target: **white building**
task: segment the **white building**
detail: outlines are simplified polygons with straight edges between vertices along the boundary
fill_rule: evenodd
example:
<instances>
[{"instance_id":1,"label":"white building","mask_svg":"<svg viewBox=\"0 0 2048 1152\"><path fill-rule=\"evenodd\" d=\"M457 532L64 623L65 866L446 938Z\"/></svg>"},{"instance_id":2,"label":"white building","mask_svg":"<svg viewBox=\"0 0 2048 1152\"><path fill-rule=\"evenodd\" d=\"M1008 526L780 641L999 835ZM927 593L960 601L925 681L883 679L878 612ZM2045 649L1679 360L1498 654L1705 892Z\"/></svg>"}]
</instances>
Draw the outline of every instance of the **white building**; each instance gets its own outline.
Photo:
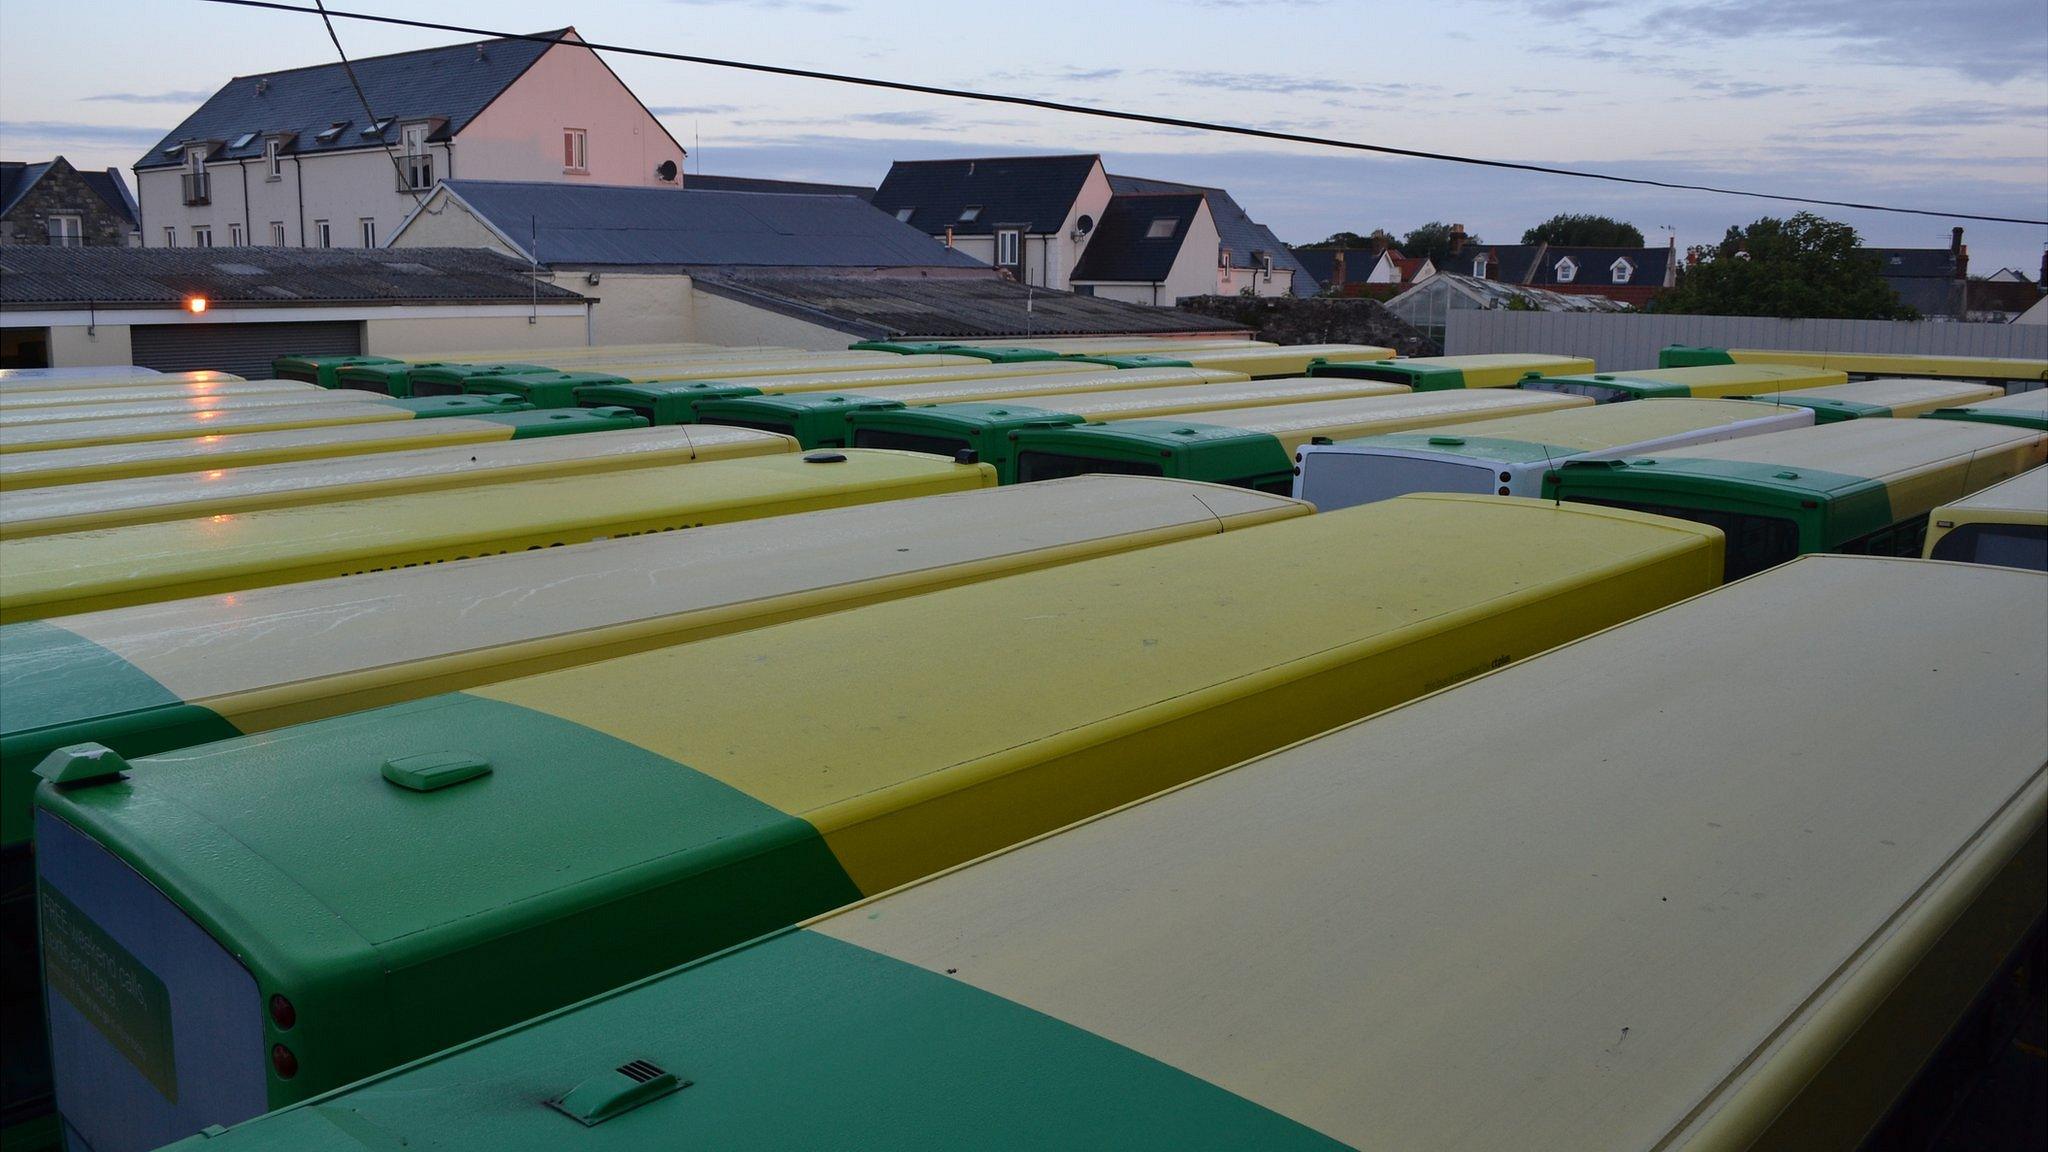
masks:
<instances>
[{"instance_id":1,"label":"white building","mask_svg":"<svg viewBox=\"0 0 2048 1152\"><path fill-rule=\"evenodd\" d=\"M378 247L441 179L460 178L680 188L685 151L573 29L564 29L528 39L496 39L359 60L353 65L375 123L338 63L232 79L134 165L145 246L151 247L264 246L318 248Z\"/></svg>"}]
</instances>

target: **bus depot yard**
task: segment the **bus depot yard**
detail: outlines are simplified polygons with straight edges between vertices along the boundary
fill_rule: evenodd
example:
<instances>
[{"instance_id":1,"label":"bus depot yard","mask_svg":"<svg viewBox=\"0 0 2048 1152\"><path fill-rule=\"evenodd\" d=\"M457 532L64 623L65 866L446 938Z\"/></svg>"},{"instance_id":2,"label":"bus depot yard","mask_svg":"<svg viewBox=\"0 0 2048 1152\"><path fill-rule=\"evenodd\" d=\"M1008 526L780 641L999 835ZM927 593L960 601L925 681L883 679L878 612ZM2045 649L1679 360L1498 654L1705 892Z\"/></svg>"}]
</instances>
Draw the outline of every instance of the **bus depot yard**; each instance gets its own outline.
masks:
<instances>
[{"instance_id":1,"label":"bus depot yard","mask_svg":"<svg viewBox=\"0 0 2048 1152\"><path fill-rule=\"evenodd\" d=\"M1134 337L1103 341L861 342L839 352L691 344L279 358L270 379L118 369L0 370L0 845L6 871L6 1145L99 1152L572 1147L1869 1149L2023 1146L2043 1133L2043 930L2048 874L2048 362L1676 346L1636 367L1549 354L1401 358L1381 346Z\"/></svg>"}]
</instances>

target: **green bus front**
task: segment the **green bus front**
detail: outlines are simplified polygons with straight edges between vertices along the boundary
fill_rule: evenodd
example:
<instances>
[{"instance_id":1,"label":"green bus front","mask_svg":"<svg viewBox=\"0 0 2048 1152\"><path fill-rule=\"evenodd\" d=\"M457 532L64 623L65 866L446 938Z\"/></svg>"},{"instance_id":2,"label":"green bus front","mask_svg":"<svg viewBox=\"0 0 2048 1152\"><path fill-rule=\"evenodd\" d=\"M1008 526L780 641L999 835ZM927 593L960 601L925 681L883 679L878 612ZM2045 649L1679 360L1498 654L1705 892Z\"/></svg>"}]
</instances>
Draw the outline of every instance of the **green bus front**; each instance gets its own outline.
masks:
<instances>
[{"instance_id":1,"label":"green bus front","mask_svg":"<svg viewBox=\"0 0 2048 1152\"><path fill-rule=\"evenodd\" d=\"M554 367L522 363L458 364L450 363L435 365L415 365L409 374L411 395L417 397L459 395L472 391L470 383L477 380L518 375L540 375L560 372Z\"/></svg>"},{"instance_id":2,"label":"green bus front","mask_svg":"<svg viewBox=\"0 0 2048 1152\"><path fill-rule=\"evenodd\" d=\"M694 405L697 423L748 428L792 436L803 449L849 447L851 434L850 418L859 414L884 412L905 407L901 401L834 393L789 393L700 400Z\"/></svg>"},{"instance_id":3,"label":"green bus front","mask_svg":"<svg viewBox=\"0 0 2048 1152\"><path fill-rule=\"evenodd\" d=\"M661 381L647 383L589 384L576 389L576 405L586 408L620 407L630 410L654 425L698 423L697 406L702 401L763 395L759 387L724 381Z\"/></svg>"},{"instance_id":4,"label":"green bus front","mask_svg":"<svg viewBox=\"0 0 2048 1152\"><path fill-rule=\"evenodd\" d=\"M1014 450L1015 437L1024 432L1080 424L1085 419L1077 414L1022 404L987 402L879 409L855 413L849 420L853 447L897 449L957 458L961 452L972 452L977 461L995 466L1000 484L1010 484L1019 481Z\"/></svg>"},{"instance_id":5,"label":"green bus front","mask_svg":"<svg viewBox=\"0 0 2048 1152\"><path fill-rule=\"evenodd\" d=\"M560 409L578 407L579 390L583 388L629 384L625 378L605 373L573 371L546 373L496 375L471 379L465 385L468 394L495 394L515 396L537 409Z\"/></svg>"},{"instance_id":6,"label":"green bus front","mask_svg":"<svg viewBox=\"0 0 2048 1152\"><path fill-rule=\"evenodd\" d=\"M354 355L336 355L332 356L287 356L276 358L272 364L274 378L316 384L321 387L331 389L341 386L339 372L345 368L373 365L399 365L401 361L389 357Z\"/></svg>"},{"instance_id":7,"label":"green bus front","mask_svg":"<svg viewBox=\"0 0 2048 1152\"><path fill-rule=\"evenodd\" d=\"M1025 429L1011 435L1017 483L1087 474L1113 474L1155 476L1202 481L1289 495L1293 480L1293 462L1284 444L1269 434L1230 427L1156 419L1136 419L1104 423Z\"/></svg>"}]
</instances>

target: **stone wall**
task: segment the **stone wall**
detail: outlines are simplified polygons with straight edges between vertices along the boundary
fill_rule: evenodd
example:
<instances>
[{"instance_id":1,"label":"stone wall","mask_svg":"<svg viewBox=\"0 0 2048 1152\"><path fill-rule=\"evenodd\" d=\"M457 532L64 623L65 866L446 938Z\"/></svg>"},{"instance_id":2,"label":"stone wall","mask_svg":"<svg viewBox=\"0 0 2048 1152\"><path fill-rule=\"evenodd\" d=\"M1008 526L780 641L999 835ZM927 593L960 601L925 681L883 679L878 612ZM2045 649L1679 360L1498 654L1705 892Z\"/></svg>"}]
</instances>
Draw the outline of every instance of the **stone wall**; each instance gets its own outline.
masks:
<instances>
[{"instance_id":1,"label":"stone wall","mask_svg":"<svg viewBox=\"0 0 2048 1152\"><path fill-rule=\"evenodd\" d=\"M0 221L0 244L49 245L47 219L50 214L80 216L82 242L89 246L127 246L133 225L90 187L68 161L59 156L52 166Z\"/></svg>"},{"instance_id":2,"label":"stone wall","mask_svg":"<svg viewBox=\"0 0 2048 1152\"><path fill-rule=\"evenodd\" d=\"M1361 298L1325 297L1274 297L1207 296L1183 298L1179 302L1180 309L1254 328L1258 339L1284 345L1323 343L1350 343L1391 347L1403 356L1436 355L1441 350L1420 331L1387 310L1379 301Z\"/></svg>"}]
</instances>

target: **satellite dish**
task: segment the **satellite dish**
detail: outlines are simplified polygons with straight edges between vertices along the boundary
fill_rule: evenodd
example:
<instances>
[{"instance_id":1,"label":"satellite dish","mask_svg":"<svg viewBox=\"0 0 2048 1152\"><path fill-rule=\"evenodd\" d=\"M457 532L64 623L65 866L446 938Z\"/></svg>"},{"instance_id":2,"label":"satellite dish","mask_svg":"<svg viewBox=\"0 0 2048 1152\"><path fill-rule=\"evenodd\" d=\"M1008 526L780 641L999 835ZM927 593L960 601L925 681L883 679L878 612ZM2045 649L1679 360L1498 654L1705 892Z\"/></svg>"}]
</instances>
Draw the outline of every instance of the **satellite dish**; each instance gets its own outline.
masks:
<instances>
[{"instance_id":1,"label":"satellite dish","mask_svg":"<svg viewBox=\"0 0 2048 1152\"><path fill-rule=\"evenodd\" d=\"M1077 218L1075 231L1081 235L1085 235L1091 232L1095 223L1091 216L1084 214Z\"/></svg>"},{"instance_id":2,"label":"satellite dish","mask_svg":"<svg viewBox=\"0 0 2048 1152\"><path fill-rule=\"evenodd\" d=\"M673 160L665 160L657 167L656 172L659 179L666 182L672 182L676 180L678 173L678 166Z\"/></svg>"}]
</instances>

